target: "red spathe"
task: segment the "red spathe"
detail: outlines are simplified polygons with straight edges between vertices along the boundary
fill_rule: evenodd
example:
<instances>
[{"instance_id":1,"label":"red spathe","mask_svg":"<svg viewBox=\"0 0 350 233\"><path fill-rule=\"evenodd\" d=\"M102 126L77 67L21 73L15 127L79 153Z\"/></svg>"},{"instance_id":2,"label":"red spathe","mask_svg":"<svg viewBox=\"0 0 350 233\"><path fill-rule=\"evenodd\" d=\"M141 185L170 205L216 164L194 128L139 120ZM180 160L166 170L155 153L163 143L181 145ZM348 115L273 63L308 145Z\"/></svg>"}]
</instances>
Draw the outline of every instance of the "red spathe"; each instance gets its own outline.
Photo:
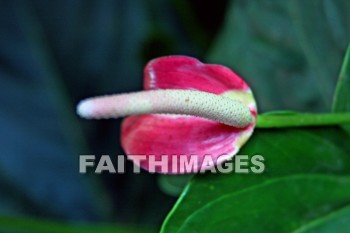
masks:
<instances>
[{"instance_id":1,"label":"red spathe","mask_svg":"<svg viewBox=\"0 0 350 233\"><path fill-rule=\"evenodd\" d=\"M151 172L157 172L173 174L198 172L201 168L204 155L210 155L215 163L216 159L223 155L229 155L224 158L232 158L253 132L255 122L244 128L237 128L229 126L213 121L205 119L199 117L189 116L158 114L149 114L147 115L133 116L125 118L122 125L122 145L129 158L135 161L137 155L150 156L155 156L155 160L161 160L161 155L168 155L168 171L164 172L161 167L157 167ZM248 93L249 110L256 119L256 106L249 87L241 78L228 68L220 65L204 64L196 59L184 56L169 56L151 60L145 68L145 77L144 84L146 90L157 89L183 89L204 91L216 94L239 93ZM179 163L179 157L184 155L189 157L196 156L197 164L190 169L185 169L174 162ZM150 159L141 160L140 166L146 170L150 170ZM178 156L178 160L173 158Z\"/></svg>"}]
</instances>

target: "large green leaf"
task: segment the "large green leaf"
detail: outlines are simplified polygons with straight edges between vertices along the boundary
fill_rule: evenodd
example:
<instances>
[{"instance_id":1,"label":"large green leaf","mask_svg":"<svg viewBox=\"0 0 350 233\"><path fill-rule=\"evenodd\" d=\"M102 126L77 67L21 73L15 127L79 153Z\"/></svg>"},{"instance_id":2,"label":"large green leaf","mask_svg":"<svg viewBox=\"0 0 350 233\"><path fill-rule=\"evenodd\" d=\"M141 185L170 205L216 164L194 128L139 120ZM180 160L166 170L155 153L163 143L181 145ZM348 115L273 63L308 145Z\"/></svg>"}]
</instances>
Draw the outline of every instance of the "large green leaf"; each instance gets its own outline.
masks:
<instances>
[{"instance_id":1,"label":"large green leaf","mask_svg":"<svg viewBox=\"0 0 350 233\"><path fill-rule=\"evenodd\" d=\"M350 57L350 46L349 46L346 54L344 59L340 74L334 97L333 106L333 112L349 112L350 110ZM344 128L346 131L350 133L350 126L345 124Z\"/></svg>"},{"instance_id":2,"label":"large green leaf","mask_svg":"<svg viewBox=\"0 0 350 233\"><path fill-rule=\"evenodd\" d=\"M305 225L299 229L293 232L296 233L319 233L340 232L350 232L350 205L348 205L348 206L332 213L324 217L311 222L310 223Z\"/></svg>"},{"instance_id":3,"label":"large green leaf","mask_svg":"<svg viewBox=\"0 0 350 233\"><path fill-rule=\"evenodd\" d=\"M260 109L264 111L287 108L300 111L321 110L328 110L331 104L331 100L336 82L336 77L340 66L343 53L346 48L350 34L349 26L350 18L348 12L350 8L350 2L346 0L330 1L304 0L286 1L252 0L251 1L238 0L233 1L227 13L227 20L219 35L217 40L208 56L209 61L230 66L246 79L251 86L258 101Z\"/></svg>"},{"instance_id":4,"label":"large green leaf","mask_svg":"<svg viewBox=\"0 0 350 233\"><path fill-rule=\"evenodd\" d=\"M0 213L17 214L15 213L55 216L73 219L90 219L99 218L108 212L107 198L101 200L100 196L105 196L105 192L100 183L92 182L89 177L80 175L78 171L78 155L87 151L81 129L75 116L73 104L70 100L62 81L62 77L48 43L48 39L33 7L29 1L0 1L0 35L0 70L1 88L0 97L1 101L0 122L1 128L0 139L1 143L0 148Z\"/></svg>"},{"instance_id":5,"label":"large green leaf","mask_svg":"<svg viewBox=\"0 0 350 233\"><path fill-rule=\"evenodd\" d=\"M183 35L178 29L177 16L173 12L168 1L145 1L141 0L127 1L120 0L112 1L79 0L47 1L33 0L23 1L0 1L0 106L0 213L11 215L27 215L74 220L85 220L102 219L106 221L123 221L127 223L150 224L158 225L174 201L160 192L156 183L156 176L145 173L141 175L133 174L126 168L127 174L79 175L79 154L111 155L124 154L119 143L119 121L86 121L77 117L75 110L76 103L84 97L102 94L140 90L142 85L142 68L149 59L161 55L175 53L172 49L164 51L169 37L181 51L193 51L190 42L183 43Z\"/></svg>"},{"instance_id":6,"label":"large green leaf","mask_svg":"<svg viewBox=\"0 0 350 233\"><path fill-rule=\"evenodd\" d=\"M350 190L345 190L343 184L344 180L341 176L350 174L350 148L348 144L349 138L343 131L336 128L300 129L258 130L240 153L249 155L260 154L265 158L266 171L262 174L225 174L219 175L215 174L197 175L191 181L182 194L179 200L167 218L163 226L163 232L178 232L182 229L208 229L208 232L217 232L217 228L210 224L212 213L215 213L215 218L219 225L231 226L230 231L245 232L245 228L252 230L246 232L268 232L272 229L281 229L281 225L286 224L284 232L288 232L297 229L303 224L329 213L350 201ZM281 218L279 211L291 212L300 211L295 215L288 215L288 218ZM330 191L344 194L340 199L329 197ZM278 206L274 207L273 201L278 200ZM264 225L258 224L266 221L270 224ZM294 221L295 225L289 225L289 221ZM247 218L236 217L242 214ZM280 219L274 222L269 222L274 219ZM323 174L322 179L317 175ZM249 218L244 214L250 213Z\"/></svg>"},{"instance_id":7,"label":"large green leaf","mask_svg":"<svg viewBox=\"0 0 350 233\"><path fill-rule=\"evenodd\" d=\"M295 175L271 180L242 191L229 193L219 197L215 200L202 205L201 207L191 213L179 229L173 231L169 228L163 232L272 232L290 232L303 224L313 220L318 216L326 214L333 209L336 209L350 201L350 178L315 175L308 176L302 175ZM318 191L327 191L327 195L314 195Z\"/></svg>"}]
</instances>

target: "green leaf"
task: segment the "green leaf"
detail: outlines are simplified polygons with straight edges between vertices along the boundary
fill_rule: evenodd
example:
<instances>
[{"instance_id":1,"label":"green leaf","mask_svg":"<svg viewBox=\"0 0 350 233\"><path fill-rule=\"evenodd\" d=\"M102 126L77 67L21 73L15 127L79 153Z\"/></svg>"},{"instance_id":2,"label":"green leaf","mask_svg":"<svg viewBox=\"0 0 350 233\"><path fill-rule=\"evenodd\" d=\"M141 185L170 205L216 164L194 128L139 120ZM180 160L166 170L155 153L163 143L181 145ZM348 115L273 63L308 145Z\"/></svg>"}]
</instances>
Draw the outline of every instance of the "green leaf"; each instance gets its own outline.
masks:
<instances>
[{"instance_id":1,"label":"green leaf","mask_svg":"<svg viewBox=\"0 0 350 233\"><path fill-rule=\"evenodd\" d=\"M350 178L315 175L297 175L273 179L239 192L228 193L211 202L205 204L191 213L179 229L173 230L169 228L163 232L194 232L198 231L205 232L290 232L301 225L313 220L318 216L323 215L334 209L350 201ZM326 195L320 195L315 198L315 192L319 190L328 190Z\"/></svg>"},{"instance_id":2,"label":"green leaf","mask_svg":"<svg viewBox=\"0 0 350 233\"><path fill-rule=\"evenodd\" d=\"M36 11L30 1L22 2L18 4L14 2L1 1L0 6L1 35L0 52L0 66L1 88L0 96L2 108L0 112L0 120L1 130L0 139L1 143L0 164L0 204L2 213L13 213L53 216L70 219L93 219L104 217L109 211L108 199L100 196L106 197L105 190L100 182L93 178L79 174L78 170L79 166L77 156L87 151L83 134L74 111L74 104L70 99L62 79L63 75L58 68L55 57L52 53L47 36Z\"/></svg>"},{"instance_id":3,"label":"green leaf","mask_svg":"<svg viewBox=\"0 0 350 233\"><path fill-rule=\"evenodd\" d=\"M173 203L173 199L165 196L159 190L156 183L156 176L147 174L134 174L126 167L127 174L110 175L79 174L79 154L94 154L98 157L103 154L115 155L124 154L120 145L119 121L86 121L77 117L75 107L78 101L86 97L105 94L140 90L142 86L142 71L145 63L156 56L174 53L173 49L167 49L168 37L180 51L193 51L191 44L184 39L184 32L179 31L178 17L172 10L169 1L93 1L78 0L74 1L0 1L0 97L1 101L0 120L1 129L0 138L0 212L4 214L31 215L73 220L95 220L99 219L131 222L139 224L158 225ZM132 166L130 161L127 166Z\"/></svg>"},{"instance_id":4,"label":"green leaf","mask_svg":"<svg viewBox=\"0 0 350 233\"><path fill-rule=\"evenodd\" d=\"M296 233L332 233L330 232L345 233L350 232L350 206L341 209L314 221L306 225L295 231L293 232Z\"/></svg>"},{"instance_id":5,"label":"green leaf","mask_svg":"<svg viewBox=\"0 0 350 233\"><path fill-rule=\"evenodd\" d=\"M348 101L350 98L350 46L349 46L344 58L343 64L341 69L337 86L334 97L333 107L333 111L336 112L345 112L350 110L350 102Z\"/></svg>"},{"instance_id":6,"label":"green leaf","mask_svg":"<svg viewBox=\"0 0 350 233\"><path fill-rule=\"evenodd\" d=\"M333 106L333 112L350 112L350 59L350 46L349 46L344 59L342 67L340 73L334 97ZM344 127L345 130L350 133L350 125L346 124Z\"/></svg>"},{"instance_id":7,"label":"green leaf","mask_svg":"<svg viewBox=\"0 0 350 233\"><path fill-rule=\"evenodd\" d=\"M146 228L139 229L135 227L123 226L115 224L81 224L71 224L48 220L44 219L28 218L19 217L3 216L0 215L0 229L3 233L4 230L14 232L22 232L26 233L30 232L41 233L63 233L61 232L70 233L96 233L94 232L103 233L130 233L143 232L147 233L154 232L153 230Z\"/></svg>"},{"instance_id":8,"label":"green leaf","mask_svg":"<svg viewBox=\"0 0 350 233\"><path fill-rule=\"evenodd\" d=\"M299 129L258 130L239 154L253 155L260 154L264 156L266 169L263 174L208 174L195 176L188 185L164 223L162 232L181 232L181 229L209 229L203 232L221 232L211 224L212 211L216 216L217 224L221 226L231 226L229 232L268 232L272 228L278 229L284 223L289 231L283 231L277 230L277 232L287 232L298 228L303 224L322 216L340 207L339 201L345 203L350 201L350 195L342 184L344 180L341 176L350 174L350 148L348 144L349 138L342 130L335 128L318 128L313 130ZM299 215L291 216L285 219L281 217L279 211L284 211L288 212L301 211ZM345 193L340 199L330 197L330 192ZM271 204L275 199L279 202L275 206ZM296 222L293 226L289 226L289 221ZM247 218L236 217L242 214ZM269 220L280 219L274 223ZM301 213L310 214L309 218ZM266 226L259 223L268 222ZM201 219L197 214L200 210ZM318 174L324 174L321 179ZM308 205L311 209L305 209ZM270 209L270 213L264 213Z\"/></svg>"},{"instance_id":9,"label":"green leaf","mask_svg":"<svg viewBox=\"0 0 350 233\"><path fill-rule=\"evenodd\" d=\"M334 88L336 84L336 78L343 52L346 48L350 34L350 29L346 23L350 21L349 11L350 7L350 2L346 0L330 1L306 1L299 0L291 1L250 1L239 0L231 2L231 6L228 10L226 22L207 58L211 62L227 65L233 69L249 83L258 102L259 110L268 111L278 109L291 109L299 111L309 111L313 110L324 111L329 109Z\"/></svg>"},{"instance_id":10,"label":"green leaf","mask_svg":"<svg viewBox=\"0 0 350 233\"><path fill-rule=\"evenodd\" d=\"M295 31L297 40L304 52L306 60L305 62L308 66L312 78L314 89L318 89L321 95L319 96L330 108L331 104L330 100L333 94L333 89L336 84L336 78L338 70L341 64L342 52L346 49L349 31L345 25L345 21L344 17L346 13L345 9L349 9L350 6L347 0L333 1L324 1L324 4L321 4L317 1L309 1L298 0L292 1L285 4L288 8L289 14L291 18L293 27ZM324 57L331 57L332 59L325 60Z\"/></svg>"}]
</instances>

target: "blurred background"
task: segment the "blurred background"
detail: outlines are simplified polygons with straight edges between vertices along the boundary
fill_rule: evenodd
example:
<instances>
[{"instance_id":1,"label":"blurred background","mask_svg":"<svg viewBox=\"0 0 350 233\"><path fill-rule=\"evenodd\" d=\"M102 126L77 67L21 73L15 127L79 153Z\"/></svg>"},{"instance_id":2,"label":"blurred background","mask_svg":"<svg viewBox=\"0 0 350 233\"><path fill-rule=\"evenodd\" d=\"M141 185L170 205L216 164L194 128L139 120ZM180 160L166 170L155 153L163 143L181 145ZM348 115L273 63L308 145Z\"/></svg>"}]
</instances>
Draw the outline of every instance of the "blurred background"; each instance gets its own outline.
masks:
<instances>
[{"instance_id":1,"label":"blurred background","mask_svg":"<svg viewBox=\"0 0 350 233\"><path fill-rule=\"evenodd\" d=\"M75 113L75 105L83 98L98 95L142 90L143 67L149 60L163 55L178 54L193 56L205 62L224 64L233 69L251 84L261 112L284 109L314 112L329 111L338 73L345 50L350 40L350 0L285 0L220 1L198 0L128 0L63 0L59 1L29 0L0 0L0 215L37 217L70 222L107 222L158 229L164 218L176 200L177 191L161 176L144 172L132 175L132 165L129 161L126 174L79 174L79 154L112 155L124 154L120 144L120 120L87 121L78 118ZM171 180L180 184L187 177Z\"/></svg>"}]
</instances>

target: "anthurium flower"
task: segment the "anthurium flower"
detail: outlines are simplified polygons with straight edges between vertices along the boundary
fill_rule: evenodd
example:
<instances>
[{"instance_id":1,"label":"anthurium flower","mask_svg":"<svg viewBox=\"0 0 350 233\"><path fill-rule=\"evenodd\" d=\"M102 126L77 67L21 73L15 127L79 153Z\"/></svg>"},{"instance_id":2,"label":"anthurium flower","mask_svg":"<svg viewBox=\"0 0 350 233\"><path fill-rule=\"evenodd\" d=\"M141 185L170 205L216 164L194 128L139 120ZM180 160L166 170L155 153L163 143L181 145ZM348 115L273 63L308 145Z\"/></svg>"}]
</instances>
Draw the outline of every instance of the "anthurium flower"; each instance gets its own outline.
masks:
<instances>
[{"instance_id":1,"label":"anthurium flower","mask_svg":"<svg viewBox=\"0 0 350 233\"><path fill-rule=\"evenodd\" d=\"M122 146L129 158L143 168L152 172L175 174L182 173L191 173L208 169L233 157L252 134L256 120L257 112L255 100L249 87L240 77L231 70L223 66L214 64L204 64L196 59L185 56L167 56L150 61L144 69L144 91L132 93L91 98L83 101L78 105L78 114L83 117L91 119L112 118L128 116L122 123ZM155 161L161 161L169 165L166 171L154 165ZM208 165L204 159L209 157L213 162Z\"/></svg>"}]
</instances>

